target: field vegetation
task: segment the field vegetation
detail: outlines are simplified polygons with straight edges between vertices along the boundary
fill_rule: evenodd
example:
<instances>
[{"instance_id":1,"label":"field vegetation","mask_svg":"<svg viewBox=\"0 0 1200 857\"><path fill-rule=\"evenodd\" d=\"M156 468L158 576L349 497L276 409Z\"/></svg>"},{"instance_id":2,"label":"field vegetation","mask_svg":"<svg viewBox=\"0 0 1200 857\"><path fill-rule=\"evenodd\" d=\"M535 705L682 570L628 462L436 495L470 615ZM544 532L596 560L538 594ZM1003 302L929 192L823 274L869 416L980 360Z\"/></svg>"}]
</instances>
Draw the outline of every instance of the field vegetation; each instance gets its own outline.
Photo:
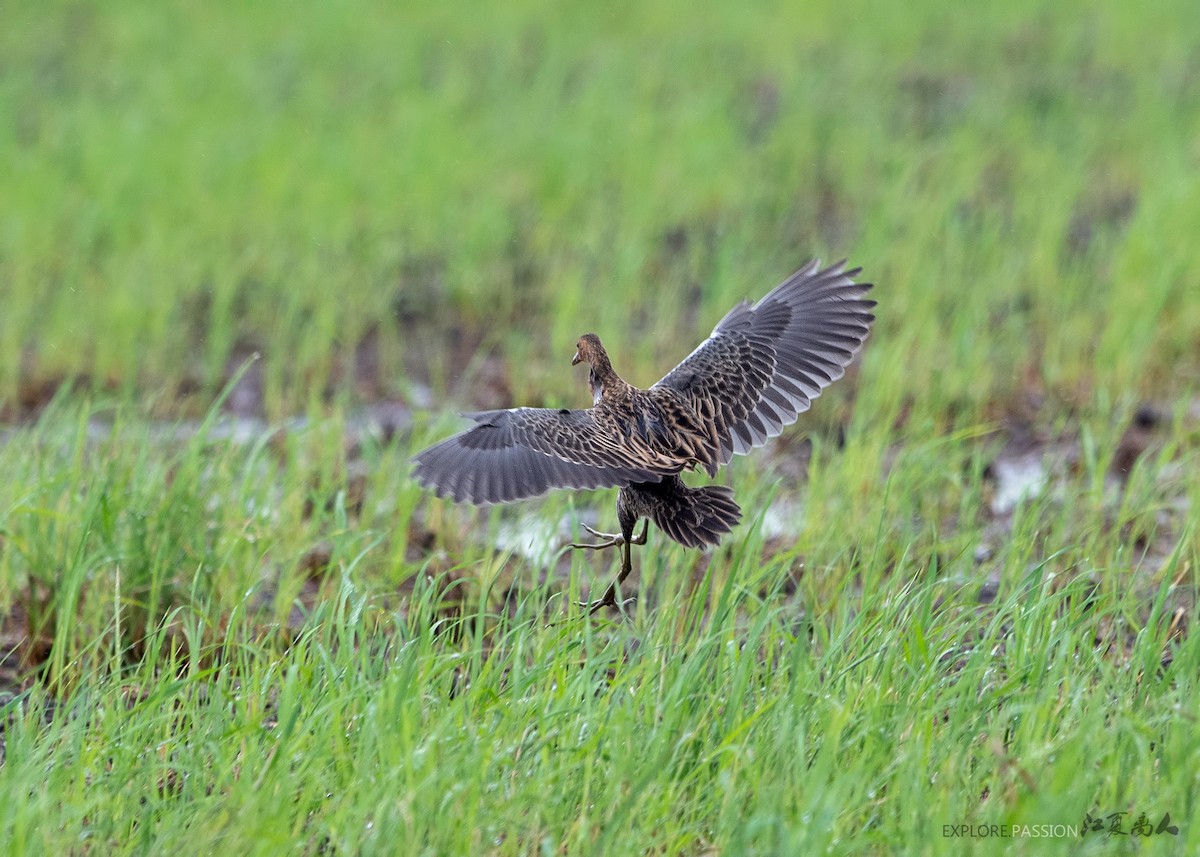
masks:
<instances>
[{"instance_id":1,"label":"field vegetation","mask_svg":"<svg viewBox=\"0 0 1200 857\"><path fill-rule=\"evenodd\" d=\"M1200 854L1200 637L1194 636L1200 570L1200 20L1191 3L763 3L480 4L80 2L8 3L0 17L0 799L0 842L9 854ZM687 354L736 300L761 295L809 258L850 258L875 285L878 322L860 362L779 440L723 470L747 517L715 552L687 551L654 532L636 555L629 613L588 617L573 604L609 582L616 555L567 551L583 524L613 529L613 492L557 495L504 509L464 509L428 496L409 477L411 454L463 426L456 411L520 405L586 405L585 374L569 362L580 333L600 333L624 378L647 386Z\"/></svg>"}]
</instances>

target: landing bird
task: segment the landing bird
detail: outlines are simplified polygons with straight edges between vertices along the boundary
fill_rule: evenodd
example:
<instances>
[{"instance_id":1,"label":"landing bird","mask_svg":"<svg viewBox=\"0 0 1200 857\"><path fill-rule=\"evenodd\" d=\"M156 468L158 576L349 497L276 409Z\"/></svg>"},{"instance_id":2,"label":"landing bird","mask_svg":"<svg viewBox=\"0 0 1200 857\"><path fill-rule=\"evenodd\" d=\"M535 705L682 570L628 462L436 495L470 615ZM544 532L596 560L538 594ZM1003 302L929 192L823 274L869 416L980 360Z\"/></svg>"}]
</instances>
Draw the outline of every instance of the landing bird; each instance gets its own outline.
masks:
<instances>
[{"instance_id":1,"label":"landing bird","mask_svg":"<svg viewBox=\"0 0 1200 857\"><path fill-rule=\"evenodd\" d=\"M415 477L421 484L454 501L485 505L535 497L555 488L588 489L620 487L616 510L621 533L609 534L584 527L602 542L570 545L574 548L623 548L620 572L601 599L579 605L593 612L618 605L618 589L631 572L631 544L645 545L650 520L672 539L687 547L714 545L740 521L742 512L725 486L688 487L678 475L686 469L702 469L711 477L736 454L746 454L796 421L827 386L842 376L870 333L875 302L865 298L872 285L853 281L861 269L845 270L845 261L823 269L815 259L754 304L744 300L718 323L709 337L675 368L647 390L634 387L617 376L599 338L591 332L580 337L572 364L588 363L592 409L517 408L464 414L476 425L415 455ZM637 538L632 535L639 519L646 519Z\"/></svg>"}]
</instances>

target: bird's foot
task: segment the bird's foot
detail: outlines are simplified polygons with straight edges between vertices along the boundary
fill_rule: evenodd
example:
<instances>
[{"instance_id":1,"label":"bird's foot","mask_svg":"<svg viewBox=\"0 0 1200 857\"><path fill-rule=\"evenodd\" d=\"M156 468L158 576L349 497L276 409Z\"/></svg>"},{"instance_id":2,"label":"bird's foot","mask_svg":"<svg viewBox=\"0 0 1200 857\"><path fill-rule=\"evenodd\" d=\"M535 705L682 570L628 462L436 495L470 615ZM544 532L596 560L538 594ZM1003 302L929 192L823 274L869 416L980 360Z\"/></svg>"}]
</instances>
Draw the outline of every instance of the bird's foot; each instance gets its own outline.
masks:
<instances>
[{"instance_id":1,"label":"bird's foot","mask_svg":"<svg viewBox=\"0 0 1200 857\"><path fill-rule=\"evenodd\" d=\"M599 543L571 543L570 547L577 549L601 549L623 545L625 541L622 534L612 534L600 532L583 523L583 528L596 537L605 540Z\"/></svg>"},{"instance_id":2,"label":"bird's foot","mask_svg":"<svg viewBox=\"0 0 1200 857\"><path fill-rule=\"evenodd\" d=\"M578 607L586 609L590 616L607 607L616 607L623 615L628 606L636 601L636 597L632 597L619 601L616 599L614 590L610 589L606 594L604 598L589 602L577 602Z\"/></svg>"},{"instance_id":3,"label":"bird's foot","mask_svg":"<svg viewBox=\"0 0 1200 857\"><path fill-rule=\"evenodd\" d=\"M621 534L612 534L600 532L583 523L583 528L596 537L605 540L599 543L571 543L570 547L577 549L603 549L618 546L625 544L625 537ZM649 520L643 522L643 527L640 533L629 540L630 544L639 545L646 545Z\"/></svg>"}]
</instances>

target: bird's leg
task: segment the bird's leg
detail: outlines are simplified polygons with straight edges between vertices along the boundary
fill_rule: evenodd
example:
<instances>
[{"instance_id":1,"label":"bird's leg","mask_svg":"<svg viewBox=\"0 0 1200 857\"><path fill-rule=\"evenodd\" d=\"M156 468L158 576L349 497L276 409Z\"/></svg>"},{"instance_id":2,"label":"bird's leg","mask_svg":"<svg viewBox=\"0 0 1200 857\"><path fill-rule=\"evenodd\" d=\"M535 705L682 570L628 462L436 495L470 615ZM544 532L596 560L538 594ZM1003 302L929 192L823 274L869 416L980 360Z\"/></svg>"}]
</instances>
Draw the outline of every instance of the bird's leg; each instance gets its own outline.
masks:
<instances>
[{"instance_id":1,"label":"bird's leg","mask_svg":"<svg viewBox=\"0 0 1200 857\"><path fill-rule=\"evenodd\" d=\"M644 545L646 541L649 521L645 522L642 531L637 537L633 537L633 528L636 523L636 518L629 519L622 513L619 517L622 528L622 533L613 537L613 545L600 545L604 547L618 545L623 547L621 568L619 574L600 599L589 603L581 601L578 606L587 608L589 613L593 614L606 607L617 607L622 610L633 598L618 602L617 597L620 586L632 571L631 548L633 544Z\"/></svg>"},{"instance_id":2,"label":"bird's leg","mask_svg":"<svg viewBox=\"0 0 1200 857\"><path fill-rule=\"evenodd\" d=\"M625 534L612 534L599 532L583 523L583 528L593 535L606 541L599 543L573 543L569 546L576 549L601 549L627 544ZM646 544L649 520L647 519L640 534L630 539L627 543L641 545Z\"/></svg>"},{"instance_id":3,"label":"bird's leg","mask_svg":"<svg viewBox=\"0 0 1200 857\"><path fill-rule=\"evenodd\" d=\"M610 585L602 598L587 605L582 604L579 606L587 606L591 615L607 607L616 607L623 611L625 605L633 601L633 598L618 602L617 597L621 585L632 571L631 556L631 541L626 541L623 546L621 569L617 577Z\"/></svg>"}]
</instances>

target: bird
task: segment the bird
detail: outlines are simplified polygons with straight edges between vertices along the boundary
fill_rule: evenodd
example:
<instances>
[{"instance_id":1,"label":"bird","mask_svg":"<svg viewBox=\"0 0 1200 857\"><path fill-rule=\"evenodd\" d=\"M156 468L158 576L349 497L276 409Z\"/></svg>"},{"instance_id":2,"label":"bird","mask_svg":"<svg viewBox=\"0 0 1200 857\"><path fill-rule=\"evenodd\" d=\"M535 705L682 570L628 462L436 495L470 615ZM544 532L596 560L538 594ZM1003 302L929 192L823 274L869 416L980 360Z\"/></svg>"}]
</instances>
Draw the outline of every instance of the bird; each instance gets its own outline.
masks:
<instances>
[{"instance_id":1,"label":"bird","mask_svg":"<svg viewBox=\"0 0 1200 857\"><path fill-rule=\"evenodd\" d=\"M731 488L720 485L689 487L679 475L689 469L713 476L737 454L747 454L790 426L860 352L873 326L875 301L867 297L874 284L855 281L862 268L847 269L845 260L825 268L813 259L756 302L743 300L725 315L700 345L650 388L640 389L618 376L598 335L588 332L578 339L572 365L587 364L591 409L519 407L462 414L475 425L414 455L414 476L420 484L456 502L486 505L538 497L553 489L589 490L617 487L618 534L604 533L583 525L600 542L571 544L574 549L621 548L621 570L600 599L579 604L591 613L629 603L618 599L620 587L632 571L631 546L646 544L650 521L669 538L691 549L716 545L742 518Z\"/></svg>"}]
</instances>

